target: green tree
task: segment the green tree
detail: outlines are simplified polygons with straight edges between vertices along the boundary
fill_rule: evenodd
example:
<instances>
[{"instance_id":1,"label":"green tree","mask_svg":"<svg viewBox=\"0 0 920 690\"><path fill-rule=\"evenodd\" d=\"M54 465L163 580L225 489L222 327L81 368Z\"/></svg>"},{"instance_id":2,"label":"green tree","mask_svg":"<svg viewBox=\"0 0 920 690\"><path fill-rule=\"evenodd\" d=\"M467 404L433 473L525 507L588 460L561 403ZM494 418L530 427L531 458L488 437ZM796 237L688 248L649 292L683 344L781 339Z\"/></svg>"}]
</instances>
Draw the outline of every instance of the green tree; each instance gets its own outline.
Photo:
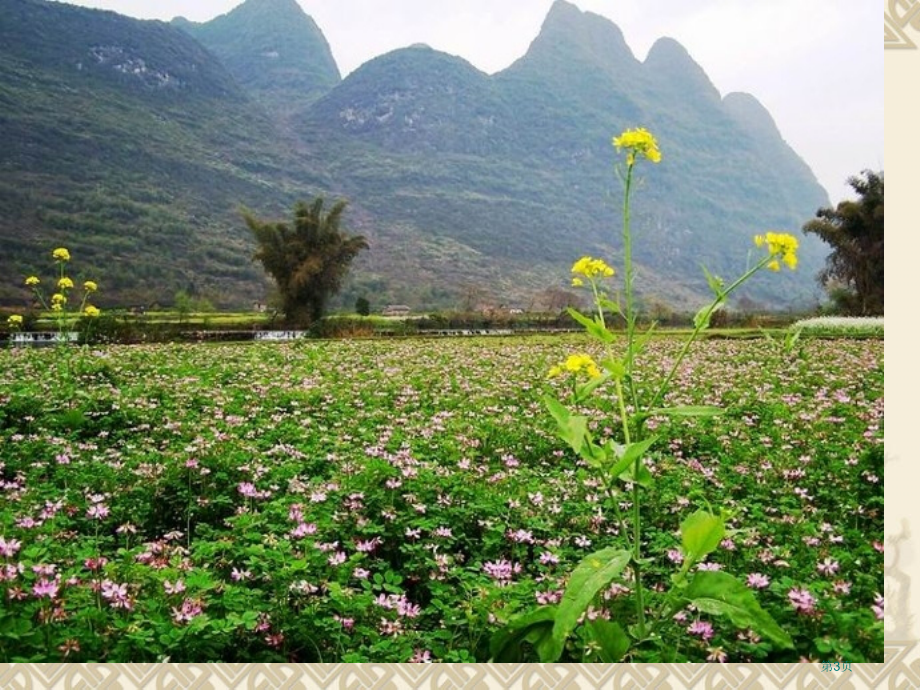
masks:
<instances>
[{"instance_id":1,"label":"green tree","mask_svg":"<svg viewBox=\"0 0 920 690\"><path fill-rule=\"evenodd\" d=\"M293 223L261 221L247 211L243 210L243 218L255 237L258 247L252 259L261 262L265 270L276 281L285 317L289 322L301 325L309 325L322 317L329 298L339 290L353 260L368 244L363 236L350 236L339 227L347 202L340 201L324 214L324 198L318 197L312 203L298 202L295 206Z\"/></svg>"},{"instance_id":2,"label":"green tree","mask_svg":"<svg viewBox=\"0 0 920 690\"><path fill-rule=\"evenodd\" d=\"M363 297L358 297L355 303L355 310L357 314L364 316L368 316L370 313L370 304L367 298L362 296Z\"/></svg>"},{"instance_id":3,"label":"green tree","mask_svg":"<svg viewBox=\"0 0 920 690\"><path fill-rule=\"evenodd\" d=\"M884 174L866 170L861 175L848 178L848 184L857 192L859 199L840 202L836 208L820 208L816 219L809 221L803 228L803 232L816 234L833 248L825 268L819 273L818 280L830 292L840 311L853 315L876 315L884 313Z\"/></svg>"}]
</instances>

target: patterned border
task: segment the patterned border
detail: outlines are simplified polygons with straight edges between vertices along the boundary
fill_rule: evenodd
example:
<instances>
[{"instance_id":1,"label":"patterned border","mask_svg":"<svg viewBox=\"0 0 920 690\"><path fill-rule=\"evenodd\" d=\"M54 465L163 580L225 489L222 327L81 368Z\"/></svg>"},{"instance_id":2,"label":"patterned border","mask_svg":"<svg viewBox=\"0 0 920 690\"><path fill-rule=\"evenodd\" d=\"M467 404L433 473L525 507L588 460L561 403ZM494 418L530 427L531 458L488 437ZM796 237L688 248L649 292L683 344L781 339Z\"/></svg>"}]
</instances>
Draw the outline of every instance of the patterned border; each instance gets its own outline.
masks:
<instances>
[{"instance_id":1,"label":"patterned border","mask_svg":"<svg viewBox=\"0 0 920 690\"><path fill-rule=\"evenodd\" d=\"M920 659L910 659L918 644L914 642L887 642L883 664L852 664L852 671L824 672L819 664L623 664L619 665L455 664L420 666L405 664L337 664L317 665L295 664L109 664L0 664L0 686L12 690L31 690L35 688L56 688L76 690L133 688L183 690L239 688L267 689L336 688L344 690L391 690L411 688L438 690L458 688L528 690L539 688L563 688L573 690L600 688L625 688L666 690L672 688L875 688L884 685L893 688L920 688Z\"/></svg>"},{"instance_id":2,"label":"patterned border","mask_svg":"<svg viewBox=\"0 0 920 690\"><path fill-rule=\"evenodd\" d=\"M887 0L887 6L884 17L884 49L917 49L917 44L907 33L908 28L914 31L920 31L920 0Z\"/></svg>"}]
</instances>

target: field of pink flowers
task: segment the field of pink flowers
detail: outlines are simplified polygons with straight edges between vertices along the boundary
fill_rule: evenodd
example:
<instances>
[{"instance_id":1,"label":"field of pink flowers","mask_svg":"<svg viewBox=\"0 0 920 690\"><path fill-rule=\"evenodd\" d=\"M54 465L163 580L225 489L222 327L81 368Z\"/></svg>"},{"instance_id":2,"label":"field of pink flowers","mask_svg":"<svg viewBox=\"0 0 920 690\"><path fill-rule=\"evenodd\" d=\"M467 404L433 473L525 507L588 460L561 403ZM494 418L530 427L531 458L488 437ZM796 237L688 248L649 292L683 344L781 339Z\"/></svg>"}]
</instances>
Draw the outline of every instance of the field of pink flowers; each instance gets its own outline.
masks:
<instances>
[{"instance_id":1,"label":"field of pink flowers","mask_svg":"<svg viewBox=\"0 0 920 690\"><path fill-rule=\"evenodd\" d=\"M0 661L46 661L486 661L492 638L514 615L559 601L572 568L586 553L618 543L618 530L589 471L556 437L540 396L566 384L546 373L583 339L519 339L370 341L251 345L23 349L0 351ZM660 591L681 553L678 526L694 509L709 503L731 508L730 535L700 568L730 570L756 592L761 604L794 640L796 649L779 651L751 631L733 629L696 610L680 610L662 633L672 651L669 658L646 658L638 647L631 661L881 661L883 642L883 342L879 340L804 340L793 353L764 340L712 340L698 343L673 382L668 405L719 405L727 412L716 418L649 421L663 440L644 461L657 482L642 519L648 530L646 585ZM678 340L653 340L639 363L650 388L680 350ZM586 615L616 618L628 579L604 590ZM576 635L570 640L563 660L591 661L591 647ZM614 412L614 393L603 388L590 404Z\"/></svg>"}]
</instances>

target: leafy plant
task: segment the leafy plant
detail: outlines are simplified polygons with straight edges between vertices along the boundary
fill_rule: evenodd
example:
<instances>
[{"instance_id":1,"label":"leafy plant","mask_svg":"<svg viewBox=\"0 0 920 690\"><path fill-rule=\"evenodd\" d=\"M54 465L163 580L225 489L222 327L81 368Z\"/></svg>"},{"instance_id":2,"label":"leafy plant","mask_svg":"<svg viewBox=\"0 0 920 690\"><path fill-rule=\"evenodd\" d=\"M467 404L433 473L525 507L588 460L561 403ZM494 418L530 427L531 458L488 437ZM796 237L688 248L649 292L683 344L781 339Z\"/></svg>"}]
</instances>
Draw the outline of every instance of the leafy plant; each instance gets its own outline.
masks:
<instances>
[{"instance_id":1,"label":"leafy plant","mask_svg":"<svg viewBox=\"0 0 920 690\"><path fill-rule=\"evenodd\" d=\"M339 290L352 262L362 250L368 247L364 236L350 236L340 228L341 218L347 204L340 200L325 214L323 210L324 200L319 196L310 205L300 201L295 207L293 225L261 221L248 212L242 214L259 245L254 257L276 281L283 303L283 309L289 321L308 325L322 318L329 298Z\"/></svg>"},{"instance_id":2,"label":"leafy plant","mask_svg":"<svg viewBox=\"0 0 920 690\"><path fill-rule=\"evenodd\" d=\"M585 256L572 265L573 287L589 287L597 314L588 315L569 308L569 312L604 349L604 357L599 363L586 353L573 354L550 370L549 377L567 376L571 386L569 406L549 395L543 399L556 424L556 433L592 471L619 526L622 546L606 548L586 556L573 570L559 605L510 623L512 633L499 636L492 649L494 658L509 658L520 654L513 649L525 640L532 644L540 662L556 662L564 655L567 642L581 623L589 642L583 654L596 649L606 659L618 661L642 644L665 652L660 629L688 605L699 612L724 617L740 629L751 629L780 649L793 647L793 640L760 605L744 583L728 573L694 569L727 537L728 512L701 508L680 522L682 568L671 576L671 588L663 592L646 591L642 571L651 561L643 551L643 497L654 497L655 478L643 462L659 438L649 433L648 420L653 417L706 418L722 413L714 406L667 405L669 388L694 342L710 326L713 315L725 306L728 296L759 271L796 267L798 242L791 235L771 232L754 238L755 245L767 252L731 284L703 269L714 298L694 317L694 329L657 387L645 387L638 364L655 325L640 334L634 287L635 276L630 218L635 169L641 159L657 164L662 159L656 139L646 129L627 130L612 142L625 156L622 234L624 256L623 303L610 297L603 285L616 272L601 259ZM601 623L585 615L611 582L630 589L633 606L633 618ZM606 384L613 384L619 438L599 439L589 416L580 411ZM608 313L625 321L625 352L619 355L613 348L617 338L608 325ZM629 504L631 515L621 510L620 502ZM787 342L789 349L795 344L796 337Z\"/></svg>"},{"instance_id":3,"label":"leafy plant","mask_svg":"<svg viewBox=\"0 0 920 690\"><path fill-rule=\"evenodd\" d=\"M30 275L25 280L26 286L30 287L38 301L46 311L50 311L58 330L58 342L64 342L65 335L79 319L91 320L100 316L100 310L87 302L90 295L99 290L96 281L86 280L82 286L82 293L77 308L67 307L71 300L70 293L75 287L73 279L67 275L66 266L72 258L68 249L60 247L53 250L52 257L55 264L56 279L53 292L48 298L40 288L41 280L38 276ZM20 327L23 323L21 315L12 315L8 321L11 327Z\"/></svg>"}]
</instances>

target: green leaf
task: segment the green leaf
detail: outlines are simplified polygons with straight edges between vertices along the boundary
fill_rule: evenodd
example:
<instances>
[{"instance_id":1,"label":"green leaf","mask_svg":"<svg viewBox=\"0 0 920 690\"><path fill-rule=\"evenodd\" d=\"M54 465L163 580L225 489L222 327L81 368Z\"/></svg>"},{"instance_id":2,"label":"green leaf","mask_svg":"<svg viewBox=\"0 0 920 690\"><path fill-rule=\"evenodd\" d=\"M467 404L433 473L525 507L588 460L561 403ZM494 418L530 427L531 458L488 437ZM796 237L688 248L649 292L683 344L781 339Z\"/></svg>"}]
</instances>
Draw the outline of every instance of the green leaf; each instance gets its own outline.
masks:
<instances>
[{"instance_id":1,"label":"green leaf","mask_svg":"<svg viewBox=\"0 0 920 690\"><path fill-rule=\"evenodd\" d=\"M631 555L629 551L611 547L594 553L584 558L572 572L569 582L558 608L552 632L552 646L546 658L541 657L541 662L554 662L561 656L566 640L576 626L579 618L587 608L598 592L622 572L630 560Z\"/></svg>"},{"instance_id":2,"label":"green leaf","mask_svg":"<svg viewBox=\"0 0 920 690\"><path fill-rule=\"evenodd\" d=\"M695 574L684 594L692 605L702 612L729 618L734 625L740 629L751 628L761 636L770 640L782 648L794 648L793 640L766 611L762 609L751 591L739 580L730 574L719 571L700 571Z\"/></svg>"},{"instance_id":3,"label":"green leaf","mask_svg":"<svg viewBox=\"0 0 920 690\"><path fill-rule=\"evenodd\" d=\"M704 307L694 316L694 327L701 330L709 328L711 317L724 306L724 298L719 298L715 303Z\"/></svg>"},{"instance_id":4,"label":"green leaf","mask_svg":"<svg viewBox=\"0 0 920 690\"><path fill-rule=\"evenodd\" d=\"M699 510L683 521L680 528L683 550L688 559L694 562L700 561L708 554L717 548L724 537L725 531L724 521L721 516L714 515L703 510Z\"/></svg>"},{"instance_id":5,"label":"green leaf","mask_svg":"<svg viewBox=\"0 0 920 690\"><path fill-rule=\"evenodd\" d=\"M622 379L626 373L625 363L621 360L605 359L601 361L601 366L611 375L609 376L615 380Z\"/></svg>"},{"instance_id":6,"label":"green leaf","mask_svg":"<svg viewBox=\"0 0 920 690\"><path fill-rule=\"evenodd\" d=\"M800 338L803 330L799 328L786 334L784 341L784 353L789 354L795 346Z\"/></svg>"},{"instance_id":7,"label":"green leaf","mask_svg":"<svg viewBox=\"0 0 920 690\"><path fill-rule=\"evenodd\" d=\"M611 444L614 448L619 459L610 470L610 474L615 477L619 477L625 472L634 466L636 460L641 459L652 445L658 440L659 436L652 436L650 438L624 446L612 443Z\"/></svg>"},{"instance_id":8,"label":"green leaf","mask_svg":"<svg viewBox=\"0 0 920 690\"><path fill-rule=\"evenodd\" d=\"M657 322L653 322L644 333L637 337L634 343L634 351L638 353L642 351L650 340L657 327Z\"/></svg>"},{"instance_id":9,"label":"green leaf","mask_svg":"<svg viewBox=\"0 0 920 690\"><path fill-rule=\"evenodd\" d=\"M615 302L605 297L601 296L598 300L598 305L603 309L623 316L622 309L619 302Z\"/></svg>"},{"instance_id":10,"label":"green leaf","mask_svg":"<svg viewBox=\"0 0 920 690\"><path fill-rule=\"evenodd\" d=\"M575 398L577 402L580 402L587 398L593 391L608 381L611 377L607 374L602 375L576 387Z\"/></svg>"},{"instance_id":11,"label":"green leaf","mask_svg":"<svg viewBox=\"0 0 920 690\"><path fill-rule=\"evenodd\" d=\"M701 266L707 281L707 282L715 297L720 300L724 298L724 293L725 281L721 278L713 275L707 270L705 266Z\"/></svg>"},{"instance_id":12,"label":"green leaf","mask_svg":"<svg viewBox=\"0 0 920 690\"><path fill-rule=\"evenodd\" d=\"M587 626L591 635L600 647L598 660L590 660L605 663L615 663L620 662L628 651L631 645L629 637L618 623L606 620L602 618L598 618L593 621L589 622Z\"/></svg>"},{"instance_id":13,"label":"green leaf","mask_svg":"<svg viewBox=\"0 0 920 690\"><path fill-rule=\"evenodd\" d=\"M524 655L520 645L524 641L529 641L541 649L545 649L544 635L550 640L554 617L556 613L556 608L543 606L509 622L505 627L494 634L490 641L490 662L503 663L520 663Z\"/></svg>"},{"instance_id":14,"label":"green leaf","mask_svg":"<svg viewBox=\"0 0 920 690\"><path fill-rule=\"evenodd\" d=\"M557 433L561 439L570 445L575 452L580 454L587 434L588 417L572 415L566 407L550 396L544 396L544 401L550 413L557 423Z\"/></svg>"},{"instance_id":15,"label":"green leaf","mask_svg":"<svg viewBox=\"0 0 920 690\"><path fill-rule=\"evenodd\" d=\"M636 464L633 462L627 466L627 468L617 476L621 481L634 483L646 488L650 487L654 481L654 477L645 465L640 463L638 467L638 474L636 474Z\"/></svg>"},{"instance_id":16,"label":"green leaf","mask_svg":"<svg viewBox=\"0 0 920 690\"><path fill-rule=\"evenodd\" d=\"M569 306L566 311L571 317L584 326L589 334L602 342L607 343L613 342L614 338L613 334L603 325L597 317L592 319L584 315Z\"/></svg>"},{"instance_id":17,"label":"green leaf","mask_svg":"<svg viewBox=\"0 0 920 690\"><path fill-rule=\"evenodd\" d=\"M606 463L608 459L608 452L605 448L595 444L588 438L581 448L579 454L588 464L597 469L601 469Z\"/></svg>"}]
</instances>

